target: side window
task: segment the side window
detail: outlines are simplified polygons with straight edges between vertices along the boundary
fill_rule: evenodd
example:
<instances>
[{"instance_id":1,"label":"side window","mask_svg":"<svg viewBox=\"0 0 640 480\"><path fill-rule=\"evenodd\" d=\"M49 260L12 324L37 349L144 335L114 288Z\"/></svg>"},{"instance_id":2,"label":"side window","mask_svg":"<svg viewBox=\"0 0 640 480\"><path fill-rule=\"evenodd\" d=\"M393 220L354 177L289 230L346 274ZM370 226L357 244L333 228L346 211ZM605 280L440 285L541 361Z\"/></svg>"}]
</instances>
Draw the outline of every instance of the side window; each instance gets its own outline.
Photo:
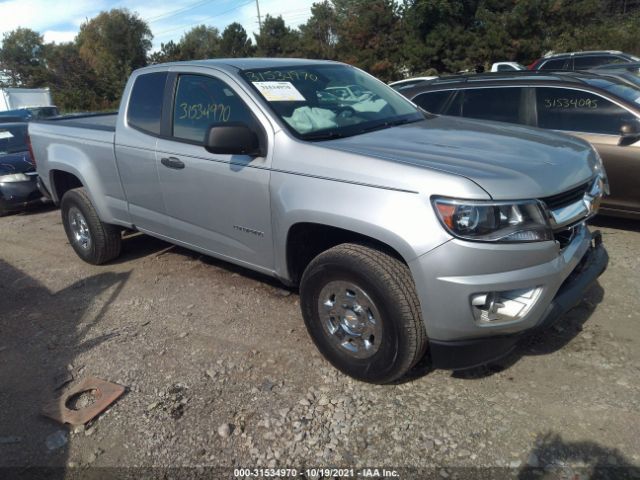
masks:
<instances>
[{"instance_id":1,"label":"side window","mask_svg":"<svg viewBox=\"0 0 640 480\"><path fill-rule=\"evenodd\" d=\"M156 135L160 134L160 127L165 83L167 76L167 72L158 72L154 73L144 74L137 77L132 90L127 110L127 123L134 128Z\"/></svg>"},{"instance_id":2,"label":"side window","mask_svg":"<svg viewBox=\"0 0 640 480\"><path fill-rule=\"evenodd\" d=\"M568 131L618 135L622 124L632 121L634 116L624 109L598 95L584 91L559 88L550 88L538 87L536 91L536 102L539 128L543 128Z\"/></svg>"},{"instance_id":3,"label":"side window","mask_svg":"<svg viewBox=\"0 0 640 480\"><path fill-rule=\"evenodd\" d=\"M565 64L567 60L565 59L553 59L545 62L543 64L540 68L540 70L561 70L566 69Z\"/></svg>"},{"instance_id":4,"label":"side window","mask_svg":"<svg viewBox=\"0 0 640 480\"><path fill-rule=\"evenodd\" d=\"M428 92L420 94L413 99L414 103L431 113L440 114L444 113L444 109L446 106L447 102L453 91L437 91L435 92Z\"/></svg>"},{"instance_id":5,"label":"side window","mask_svg":"<svg viewBox=\"0 0 640 480\"><path fill-rule=\"evenodd\" d=\"M495 88L467 89L463 91L464 95L462 109L462 116L465 117L497 121L513 123L525 123L521 114L521 94L523 89L519 87L512 87L502 88L498 87Z\"/></svg>"},{"instance_id":6,"label":"side window","mask_svg":"<svg viewBox=\"0 0 640 480\"><path fill-rule=\"evenodd\" d=\"M255 122L249 109L230 87L220 80L211 77L198 75L181 75L178 80L174 106L173 123L173 136L179 139L203 143L206 133L211 126L233 122L240 122L251 125Z\"/></svg>"},{"instance_id":7,"label":"side window","mask_svg":"<svg viewBox=\"0 0 640 480\"><path fill-rule=\"evenodd\" d=\"M575 70L581 70L593 68L597 66L606 64L611 63L616 63L617 57L611 56L604 56L595 56L575 57L574 60Z\"/></svg>"}]
</instances>

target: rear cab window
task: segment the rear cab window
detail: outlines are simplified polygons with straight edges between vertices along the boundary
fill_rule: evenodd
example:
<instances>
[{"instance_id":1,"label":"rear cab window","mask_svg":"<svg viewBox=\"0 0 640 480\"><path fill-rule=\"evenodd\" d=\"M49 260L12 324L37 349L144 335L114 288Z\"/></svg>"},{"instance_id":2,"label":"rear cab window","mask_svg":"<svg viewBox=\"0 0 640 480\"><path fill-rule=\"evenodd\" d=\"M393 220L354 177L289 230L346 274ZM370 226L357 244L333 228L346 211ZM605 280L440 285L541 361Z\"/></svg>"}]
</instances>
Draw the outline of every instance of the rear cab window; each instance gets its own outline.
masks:
<instances>
[{"instance_id":1,"label":"rear cab window","mask_svg":"<svg viewBox=\"0 0 640 480\"><path fill-rule=\"evenodd\" d=\"M216 78L200 75L184 74L179 76L175 97L172 127L172 135L176 139L199 144L203 144L206 133L210 127L230 123L242 123L250 126L255 125L256 122L249 108L239 96L224 82Z\"/></svg>"},{"instance_id":2,"label":"rear cab window","mask_svg":"<svg viewBox=\"0 0 640 480\"><path fill-rule=\"evenodd\" d=\"M160 133L163 100L164 96L165 85L168 74L167 72L155 72L139 75L136 79L131 93L127 110L127 121L128 125L138 130L154 135L159 135Z\"/></svg>"}]
</instances>

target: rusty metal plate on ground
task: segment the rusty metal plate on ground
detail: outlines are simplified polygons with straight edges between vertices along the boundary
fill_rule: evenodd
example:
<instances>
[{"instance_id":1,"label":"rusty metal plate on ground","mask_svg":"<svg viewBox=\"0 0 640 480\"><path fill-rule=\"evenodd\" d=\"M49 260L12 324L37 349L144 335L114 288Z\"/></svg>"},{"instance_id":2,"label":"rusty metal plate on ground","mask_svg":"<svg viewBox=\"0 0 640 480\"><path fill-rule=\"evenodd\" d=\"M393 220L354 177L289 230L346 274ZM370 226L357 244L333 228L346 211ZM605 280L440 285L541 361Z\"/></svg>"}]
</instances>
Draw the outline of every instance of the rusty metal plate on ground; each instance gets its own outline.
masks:
<instances>
[{"instance_id":1,"label":"rusty metal plate on ground","mask_svg":"<svg viewBox=\"0 0 640 480\"><path fill-rule=\"evenodd\" d=\"M124 393L125 387L121 385L103 380L95 377L87 377L78 384L69 389L60 397L46 405L43 410L43 414L63 424L79 425L87 423L105 410L117 399ZM84 407L74 409L67 407L69 400L84 392L91 392L94 399L93 403Z\"/></svg>"}]
</instances>

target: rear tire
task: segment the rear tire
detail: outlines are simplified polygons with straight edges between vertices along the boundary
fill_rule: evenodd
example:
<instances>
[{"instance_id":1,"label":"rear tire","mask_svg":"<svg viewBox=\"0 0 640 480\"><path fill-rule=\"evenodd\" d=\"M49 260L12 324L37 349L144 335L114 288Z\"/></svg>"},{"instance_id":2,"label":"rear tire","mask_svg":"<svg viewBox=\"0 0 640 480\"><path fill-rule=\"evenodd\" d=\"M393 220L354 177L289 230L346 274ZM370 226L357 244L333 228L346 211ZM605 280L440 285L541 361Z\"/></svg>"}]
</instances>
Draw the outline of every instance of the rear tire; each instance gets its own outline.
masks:
<instances>
[{"instance_id":1,"label":"rear tire","mask_svg":"<svg viewBox=\"0 0 640 480\"><path fill-rule=\"evenodd\" d=\"M303 275L300 286L301 307L306 326L313 340L323 355L339 370L359 380L372 383L389 383L401 378L423 357L427 344L426 335L414 283L409 268L400 260L373 248L356 244L341 244L322 253L310 262Z\"/></svg>"},{"instance_id":2,"label":"rear tire","mask_svg":"<svg viewBox=\"0 0 640 480\"><path fill-rule=\"evenodd\" d=\"M62 222L69 241L71 245L79 257L86 262L95 265L103 264L118 257L121 251L121 228L101 221L84 188L76 188L66 192L61 201Z\"/></svg>"}]
</instances>

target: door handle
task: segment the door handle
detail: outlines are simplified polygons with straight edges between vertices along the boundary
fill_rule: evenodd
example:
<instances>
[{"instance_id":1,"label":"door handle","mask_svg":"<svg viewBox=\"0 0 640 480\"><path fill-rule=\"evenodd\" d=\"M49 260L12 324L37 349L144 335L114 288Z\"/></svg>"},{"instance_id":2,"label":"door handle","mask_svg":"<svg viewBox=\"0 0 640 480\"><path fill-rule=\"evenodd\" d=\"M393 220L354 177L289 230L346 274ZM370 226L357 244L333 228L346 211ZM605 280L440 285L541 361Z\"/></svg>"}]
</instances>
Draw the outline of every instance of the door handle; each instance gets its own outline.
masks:
<instances>
[{"instance_id":1,"label":"door handle","mask_svg":"<svg viewBox=\"0 0 640 480\"><path fill-rule=\"evenodd\" d=\"M175 157L166 157L161 159L161 163L165 166L169 168L176 169L183 169L185 166L184 162L183 162L179 159Z\"/></svg>"}]
</instances>

